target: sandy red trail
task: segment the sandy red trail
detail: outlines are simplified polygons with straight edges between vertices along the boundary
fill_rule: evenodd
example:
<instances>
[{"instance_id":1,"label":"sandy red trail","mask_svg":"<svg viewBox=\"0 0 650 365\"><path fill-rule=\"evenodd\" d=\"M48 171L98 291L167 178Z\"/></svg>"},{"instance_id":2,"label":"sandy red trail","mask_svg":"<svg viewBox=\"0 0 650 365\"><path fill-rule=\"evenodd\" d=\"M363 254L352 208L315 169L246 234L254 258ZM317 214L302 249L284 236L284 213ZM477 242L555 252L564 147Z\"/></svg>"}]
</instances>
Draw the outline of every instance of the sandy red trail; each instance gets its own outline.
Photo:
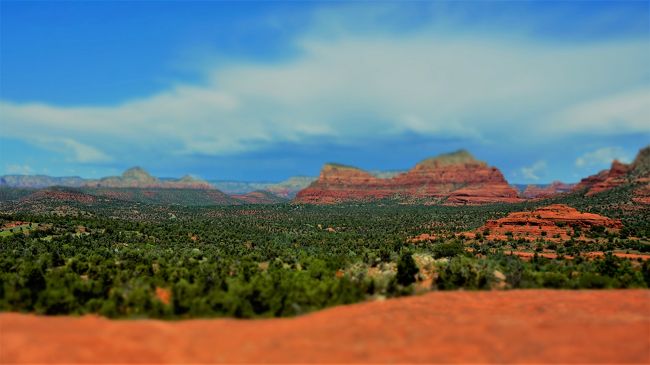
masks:
<instances>
[{"instance_id":1,"label":"sandy red trail","mask_svg":"<svg viewBox=\"0 0 650 365\"><path fill-rule=\"evenodd\" d=\"M4 363L94 363L137 362L160 363L261 362L412 362L498 363L511 362L536 363L650 363L650 290L594 291L569 291L529 290L494 292L435 292L420 296L338 307L292 319L246 320L218 319L169 322L152 320L111 320L95 317L46 317L8 313L0 314L0 361Z\"/></svg>"}]
</instances>

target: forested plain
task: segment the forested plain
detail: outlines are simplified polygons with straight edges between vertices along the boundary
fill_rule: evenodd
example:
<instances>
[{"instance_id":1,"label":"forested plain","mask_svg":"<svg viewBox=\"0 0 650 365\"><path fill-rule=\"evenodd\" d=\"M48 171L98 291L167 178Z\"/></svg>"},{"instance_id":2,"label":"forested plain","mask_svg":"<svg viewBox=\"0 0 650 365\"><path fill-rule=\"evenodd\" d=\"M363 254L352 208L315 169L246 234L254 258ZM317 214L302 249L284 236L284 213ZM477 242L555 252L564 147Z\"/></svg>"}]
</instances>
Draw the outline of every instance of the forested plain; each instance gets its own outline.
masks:
<instances>
[{"instance_id":1,"label":"forested plain","mask_svg":"<svg viewBox=\"0 0 650 365\"><path fill-rule=\"evenodd\" d=\"M245 318L293 316L336 305L421 293L428 290L500 290L538 288L582 289L587 288L647 288L650 284L650 261L615 257L612 252L650 253L650 226L647 208L635 206L629 198L633 187L621 187L592 197L573 194L538 202L470 207L403 205L388 201L363 204L320 206L285 204L270 205L202 206L147 204L112 200L94 204L41 201L38 206L12 203L28 193L1 191L0 223L22 222L20 228L6 228L0 238L0 309L53 315L94 313L113 318L161 318L230 317ZM551 203L565 203L578 209L621 219L625 228L618 233L601 231L588 233L599 241L587 244L571 240L559 243L541 241L531 242L469 240L453 234L478 228L489 219ZM535 254L529 261L507 253L514 248L539 252L550 249L559 254L551 260ZM408 239L422 233L435 233L441 238L414 244ZM603 257L588 258L581 253L602 250Z\"/></svg>"}]
</instances>

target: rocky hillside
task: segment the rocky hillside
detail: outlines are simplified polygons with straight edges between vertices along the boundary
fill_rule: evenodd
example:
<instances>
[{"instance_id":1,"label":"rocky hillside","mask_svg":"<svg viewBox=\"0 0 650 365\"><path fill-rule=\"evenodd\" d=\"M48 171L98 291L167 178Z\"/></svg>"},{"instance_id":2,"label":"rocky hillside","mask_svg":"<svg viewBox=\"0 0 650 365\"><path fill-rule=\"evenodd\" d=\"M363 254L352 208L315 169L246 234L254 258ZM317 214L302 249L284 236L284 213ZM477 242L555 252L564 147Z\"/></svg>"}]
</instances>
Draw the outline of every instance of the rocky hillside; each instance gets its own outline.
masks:
<instances>
[{"instance_id":1,"label":"rocky hillside","mask_svg":"<svg viewBox=\"0 0 650 365\"><path fill-rule=\"evenodd\" d=\"M477 204L520 201L516 190L508 184L503 175L497 168L488 166L485 162L476 160L468 151L462 150L455 152L423 160L408 171L389 178L380 178L370 173L354 167L338 164L326 164L321 171L319 178L307 188L299 192L294 201L298 203L325 204L355 201L369 201L381 199L394 199L407 202L440 203L452 205Z\"/></svg>"},{"instance_id":2,"label":"rocky hillside","mask_svg":"<svg viewBox=\"0 0 650 365\"><path fill-rule=\"evenodd\" d=\"M594 195L628 183L640 185L635 192L638 197L634 200L641 202L650 201L649 184L650 186L650 145L639 151L634 161L630 164L626 164L615 160L611 165L610 169L601 171L597 174L584 178L572 190L583 193L588 196Z\"/></svg>"}]
</instances>

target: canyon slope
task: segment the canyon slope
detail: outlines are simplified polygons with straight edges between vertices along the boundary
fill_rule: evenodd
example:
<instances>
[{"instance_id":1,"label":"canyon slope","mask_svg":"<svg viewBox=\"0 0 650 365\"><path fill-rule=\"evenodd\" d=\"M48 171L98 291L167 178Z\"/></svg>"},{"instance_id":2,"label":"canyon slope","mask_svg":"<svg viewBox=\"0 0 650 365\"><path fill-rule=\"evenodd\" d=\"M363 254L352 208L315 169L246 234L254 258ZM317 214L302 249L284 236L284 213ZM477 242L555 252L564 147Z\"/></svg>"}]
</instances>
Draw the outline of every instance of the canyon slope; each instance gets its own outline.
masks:
<instances>
[{"instance_id":1,"label":"canyon slope","mask_svg":"<svg viewBox=\"0 0 650 365\"><path fill-rule=\"evenodd\" d=\"M584 178L572 189L577 192L584 192L585 195L589 196L600 193L625 184L634 184L638 186L635 192L636 197L635 201L643 203L646 202L650 203L650 145L639 151L634 161L630 164L626 164L615 160L611 165L610 169L601 171L597 174Z\"/></svg>"},{"instance_id":2,"label":"canyon slope","mask_svg":"<svg viewBox=\"0 0 650 365\"><path fill-rule=\"evenodd\" d=\"M476 160L468 151L462 150L421 161L408 171L386 178L381 178L363 170L351 166L329 163L322 168L319 178L309 186L297 194L294 203L327 204L347 202L358 202L389 199L405 202L417 202L426 204L471 205L494 203L511 203L521 201L516 189L509 185L500 171L484 162Z\"/></svg>"}]
</instances>

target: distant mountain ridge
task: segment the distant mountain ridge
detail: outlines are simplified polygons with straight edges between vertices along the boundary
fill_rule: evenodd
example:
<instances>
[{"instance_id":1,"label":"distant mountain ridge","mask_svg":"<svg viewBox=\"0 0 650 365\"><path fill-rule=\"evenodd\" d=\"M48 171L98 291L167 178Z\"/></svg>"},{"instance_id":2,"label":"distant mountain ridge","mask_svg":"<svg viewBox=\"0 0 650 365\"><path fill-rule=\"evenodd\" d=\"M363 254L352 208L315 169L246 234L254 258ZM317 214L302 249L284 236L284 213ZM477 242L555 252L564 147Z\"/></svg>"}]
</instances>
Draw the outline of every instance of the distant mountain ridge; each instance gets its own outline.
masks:
<instances>
[{"instance_id":1,"label":"distant mountain ridge","mask_svg":"<svg viewBox=\"0 0 650 365\"><path fill-rule=\"evenodd\" d=\"M83 186L87 180L78 176L60 177L55 177L44 175L5 175L0 177L0 186L4 186L18 188L44 188L54 186L77 187Z\"/></svg>"},{"instance_id":2,"label":"distant mountain ridge","mask_svg":"<svg viewBox=\"0 0 650 365\"><path fill-rule=\"evenodd\" d=\"M190 175L177 178L160 178L153 176L141 167L131 167L118 176L110 176L98 179L85 179L77 176L57 177L42 175L0 175L0 186L28 190L55 187L77 188L94 195L147 202L168 202L179 204L189 201L196 205L201 203L238 204L279 203L292 198L294 203L323 204L347 202L361 202L389 199L402 203L459 205L464 204L510 203L533 199L546 199L562 194L583 194L588 196L601 193L622 185L633 185L634 202L650 204L650 145L640 150L634 161L628 165L615 160L609 169L583 179L577 184L567 184L560 182L536 185L510 185L499 169L475 158L465 149L424 159L407 171L365 171L356 167L337 163L324 163L318 178L306 176L295 176L281 182L206 181ZM208 191L204 193L191 193L186 190ZM11 191L4 196L13 196Z\"/></svg>"},{"instance_id":3,"label":"distant mountain ridge","mask_svg":"<svg viewBox=\"0 0 650 365\"><path fill-rule=\"evenodd\" d=\"M89 180L83 186L91 187L126 188L166 188L189 189L216 189L210 184L204 180L199 179L186 175L179 179L160 179L151 175L141 167L133 167L128 169L120 176L112 176L106 177L96 180Z\"/></svg>"},{"instance_id":4,"label":"distant mountain ridge","mask_svg":"<svg viewBox=\"0 0 650 365\"><path fill-rule=\"evenodd\" d=\"M280 182L259 182L214 180L208 181L189 175L185 175L180 178L160 177L154 177L144 169L136 166L126 170L119 176L110 176L97 179L88 179L77 176L55 177L44 175L8 175L0 176L0 187L24 188L39 189L56 186L65 187L99 187L122 188L164 188L191 189L217 189L229 194L245 194L256 191L267 191L284 198L293 198L297 192L307 186L317 178L309 176L294 176Z\"/></svg>"},{"instance_id":5,"label":"distant mountain ridge","mask_svg":"<svg viewBox=\"0 0 650 365\"><path fill-rule=\"evenodd\" d=\"M315 180L315 177L305 176L294 176L278 183L268 182L225 181L219 180L214 180L208 181L215 187L229 194L242 195L257 191L267 191L284 198L293 198L297 192L305 188Z\"/></svg>"}]
</instances>

